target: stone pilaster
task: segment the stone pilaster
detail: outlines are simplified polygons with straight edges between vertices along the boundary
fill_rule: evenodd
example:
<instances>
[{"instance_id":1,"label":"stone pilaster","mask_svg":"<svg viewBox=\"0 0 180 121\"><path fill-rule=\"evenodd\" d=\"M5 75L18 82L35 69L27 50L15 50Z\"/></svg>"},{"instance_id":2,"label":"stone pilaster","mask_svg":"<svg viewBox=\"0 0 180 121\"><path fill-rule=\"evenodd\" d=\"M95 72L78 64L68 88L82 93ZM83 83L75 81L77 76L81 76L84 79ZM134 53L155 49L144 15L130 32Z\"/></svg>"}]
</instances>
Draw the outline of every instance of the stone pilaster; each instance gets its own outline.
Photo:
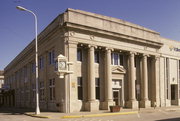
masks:
<instances>
[{"instance_id":1,"label":"stone pilaster","mask_svg":"<svg viewBox=\"0 0 180 121\"><path fill-rule=\"evenodd\" d=\"M151 101L153 108L154 106L159 107L160 105L160 101L159 88L160 84L159 86L159 80L160 82L159 77L159 66L160 62L159 64L160 60L159 61L160 58L156 56L155 56L152 61L154 71L153 69L153 81L152 79L153 83L152 81L153 87L152 85L153 89L152 93L153 91L152 103Z\"/></svg>"},{"instance_id":2,"label":"stone pilaster","mask_svg":"<svg viewBox=\"0 0 180 121\"><path fill-rule=\"evenodd\" d=\"M148 76L147 61L147 55L143 55L142 60L142 80L141 84L142 88L141 93L142 91L142 95L140 103L140 107L144 108L149 107L150 107L150 102L148 98Z\"/></svg>"},{"instance_id":3,"label":"stone pilaster","mask_svg":"<svg viewBox=\"0 0 180 121\"><path fill-rule=\"evenodd\" d=\"M127 107L134 109L138 108L138 101L136 99L135 90L136 92L135 87L135 65L134 58L135 54L136 53L130 52L129 57L129 65L128 63L129 67L128 66L129 72L128 70L129 74L129 101L128 99L126 106L127 104Z\"/></svg>"},{"instance_id":4,"label":"stone pilaster","mask_svg":"<svg viewBox=\"0 0 180 121\"><path fill-rule=\"evenodd\" d=\"M65 87L65 91L63 92L60 92L60 96L64 96L63 95L63 93L65 94L65 98L64 99L61 97L61 102L60 104L64 106L59 106L65 108L63 112L70 113L68 112L80 111L81 107L82 104L78 102L77 94L77 89L72 87L71 84L72 83L76 83L77 85L77 75L75 70L77 58L77 53L78 43L74 41L67 41L67 48L68 48L66 53L69 53L67 54L68 60L69 62L73 62L73 64L68 66L70 71L73 71L73 74L68 74L70 75L65 76L65 81L63 81L65 84L64 89ZM62 86L61 88L63 88ZM70 105L69 103L70 101ZM61 110L63 110L62 108ZM66 104L63 104L64 103Z\"/></svg>"}]
</instances>

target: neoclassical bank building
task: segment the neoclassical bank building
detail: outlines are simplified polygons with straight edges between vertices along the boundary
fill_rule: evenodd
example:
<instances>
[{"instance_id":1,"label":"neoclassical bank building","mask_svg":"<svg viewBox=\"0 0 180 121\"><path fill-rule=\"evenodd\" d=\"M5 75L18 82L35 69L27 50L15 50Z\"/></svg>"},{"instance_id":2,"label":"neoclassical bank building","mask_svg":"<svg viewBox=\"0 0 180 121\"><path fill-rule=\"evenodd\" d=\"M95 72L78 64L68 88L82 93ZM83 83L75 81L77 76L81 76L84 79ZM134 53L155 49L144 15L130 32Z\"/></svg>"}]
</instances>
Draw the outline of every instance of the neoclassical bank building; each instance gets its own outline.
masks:
<instances>
[{"instance_id":1,"label":"neoclassical bank building","mask_svg":"<svg viewBox=\"0 0 180 121\"><path fill-rule=\"evenodd\" d=\"M180 105L180 42L161 37L159 33L149 29L123 20L93 13L72 9L67 9L66 11L55 18L38 36L39 84L39 95L40 109L44 110L66 112L93 111L102 110L108 110L110 105L118 105L124 108L130 108L134 109L139 108L159 107L178 106ZM15 107L19 107L34 108L36 103L36 93L35 89L36 85L35 80L35 44L33 40L22 52L18 54L14 60L9 64L7 66L4 71L5 81L5 85L9 85L10 89L15 91ZM60 55L65 56L68 62L72 64L65 65L71 73L66 73L62 79L55 71L55 59Z\"/></svg>"}]
</instances>

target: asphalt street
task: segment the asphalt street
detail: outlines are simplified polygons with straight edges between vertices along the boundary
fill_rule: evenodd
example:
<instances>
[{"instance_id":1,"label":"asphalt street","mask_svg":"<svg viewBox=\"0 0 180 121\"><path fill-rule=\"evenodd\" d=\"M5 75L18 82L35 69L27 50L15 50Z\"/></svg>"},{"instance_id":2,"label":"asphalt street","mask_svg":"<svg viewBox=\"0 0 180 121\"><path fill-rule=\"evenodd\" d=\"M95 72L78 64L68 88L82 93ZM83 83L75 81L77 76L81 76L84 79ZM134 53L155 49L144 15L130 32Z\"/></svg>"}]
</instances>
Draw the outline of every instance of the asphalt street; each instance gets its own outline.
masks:
<instances>
[{"instance_id":1,"label":"asphalt street","mask_svg":"<svg viewBox=\"0 0 180 121\"><path fill-rule=\"evenodd\" d=\"M150 111L148 113L148 111L135 114L124 115L108 116L97 117L83 118L79 118L63 119L59 116L60 117L51 117L50 119L44 118L31 117L26 115L24 115L24 110L14 109L7 109L7 110L3 108L2 110L0 107L0 121L180 121L180 111L178 110L170 110L166 111L162 110Z\"/></svg>"}]
</instances>

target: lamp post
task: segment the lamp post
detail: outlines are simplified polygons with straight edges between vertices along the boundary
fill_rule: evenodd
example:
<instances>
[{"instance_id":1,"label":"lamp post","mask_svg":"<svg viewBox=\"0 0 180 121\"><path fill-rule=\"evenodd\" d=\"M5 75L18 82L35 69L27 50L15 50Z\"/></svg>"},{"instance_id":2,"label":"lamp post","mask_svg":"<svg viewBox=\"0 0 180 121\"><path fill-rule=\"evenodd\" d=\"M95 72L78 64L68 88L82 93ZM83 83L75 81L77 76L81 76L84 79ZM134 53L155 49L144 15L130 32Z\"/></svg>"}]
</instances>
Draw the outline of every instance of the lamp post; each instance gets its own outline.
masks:
<instances>
[{"instance_id":1,"label":"lamp post","mask_svg":"<svg viewBox=\"0 0 180 121\"><path fill-rule=\"evenodd\" d=\"M26 11L32 13L35 19L35 58L36 72L36 110L35 114L40 114L39 103L39 97L38 82L38 53L37 38L37 17L35 13L33 12L32 11L20 6L17 6L16 8L22 11Z\"/></svg>"}]
</instances>

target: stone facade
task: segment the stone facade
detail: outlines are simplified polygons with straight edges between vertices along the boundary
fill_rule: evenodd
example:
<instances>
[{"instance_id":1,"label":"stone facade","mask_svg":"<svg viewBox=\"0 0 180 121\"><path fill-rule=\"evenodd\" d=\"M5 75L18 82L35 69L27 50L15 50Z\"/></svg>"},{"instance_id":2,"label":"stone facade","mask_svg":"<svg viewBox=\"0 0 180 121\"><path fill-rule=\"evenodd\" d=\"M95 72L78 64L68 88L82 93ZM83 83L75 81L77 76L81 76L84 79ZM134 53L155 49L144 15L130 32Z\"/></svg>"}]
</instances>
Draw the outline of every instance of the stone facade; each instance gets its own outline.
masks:
<instances>
[{"instance_id":1,"label":"stone facade","mask_svg":"<svg viewBox=\"0 0 180 121\"><path fill-rule=\"evenodd\" d=\"M179 71L180 67L180 55L179 42L163 38L156 32L146 28L118 19L74 9L67 9L67 11L60 15L43 31L38 35L39 65L39 83L40 109L64 112L91 111L102 110L108 110L110 105L119 105L125 108L134 108L161 107L175 105L180 105L179 101L180 97L180 75ZM8 85L15 90L15 106L22 107L34 108L35 104L35 46L33 40L5 69L5 84ZM60 79L54 71L54 58L61 54L65 55L69 62L73 62L73 65L69 65L68 68L73 74L66 75L64 79Z\"/></svg>"}]
</instances>

